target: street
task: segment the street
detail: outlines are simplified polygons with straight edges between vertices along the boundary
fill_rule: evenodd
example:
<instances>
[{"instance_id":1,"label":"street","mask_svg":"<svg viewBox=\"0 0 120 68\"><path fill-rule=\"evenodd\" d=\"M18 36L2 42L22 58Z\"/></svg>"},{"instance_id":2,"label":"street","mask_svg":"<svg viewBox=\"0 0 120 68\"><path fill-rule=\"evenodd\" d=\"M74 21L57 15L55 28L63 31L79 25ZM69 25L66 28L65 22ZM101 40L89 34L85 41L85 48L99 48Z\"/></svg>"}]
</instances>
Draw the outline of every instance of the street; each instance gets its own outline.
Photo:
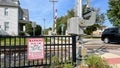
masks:
<instances>
[{"instance_id":1,"label":"street","mask_svg":"<svg viewBox=\"0 0 120 68\"><path fill-rule=\"evenodd\" d=\"M102 41L100 40L102 39L95 39L91 38L89 39L83 39L84 45L86 47L91 47L89 46L94 47L106 46L108 49L117 49L115 48L119 49L120 47L120 43L114 43L116 42L110 43L107 44Z\"/></svg>"},{"instance_id":2,"label":"street","mask_svg":"<svg viewBox=\"0 0 120 68\"><path fill-rule=\"evenodd\" d=\"M88 50L97 50L95 51L100 50L101 50L111 53L116 54L120 56L120 43L109 43L107 44L102 41L100 40L102 39L95 39L92 38L88 39L83 39L84 45Z\"/></svg>"}]
</instances>

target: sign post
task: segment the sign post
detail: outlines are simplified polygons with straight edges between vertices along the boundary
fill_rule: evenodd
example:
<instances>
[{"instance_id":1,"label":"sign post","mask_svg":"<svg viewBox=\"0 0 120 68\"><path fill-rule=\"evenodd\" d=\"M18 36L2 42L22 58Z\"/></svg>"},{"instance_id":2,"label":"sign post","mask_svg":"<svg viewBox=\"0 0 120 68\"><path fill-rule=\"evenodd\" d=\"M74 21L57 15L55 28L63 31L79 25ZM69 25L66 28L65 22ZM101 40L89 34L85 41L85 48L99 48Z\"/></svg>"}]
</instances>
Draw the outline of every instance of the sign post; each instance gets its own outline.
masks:
<instances>
[{"instance_id":1,"label":"sign post","mask_svg":"<svg viewBox=\"0 0 120 68\"><path fill-rule=\"evenodd\" d=\"M35 36L35 32L36 22L32 22L33 32L33 36Z\"/></svg>"},{"instance_id":2,"label":"sign post","mask_svg":"<svg viewBox=\"0 0 120 68\"><path fill-rule=\"evenodd\" d=\"M27 49L27 59L30 60L37 60L45 58L44 57L44 39L42 38L30 38L26 41L28 42Z\"/></svg>"},{"instance_id":3,"label":"sign post","mask_svg":"<svg viewBox=\"0 0 120 68\"><path fill-rule=\"evenodd\" d=\"M66 25L62 24L61 24L62 36L64 33L64 26Z\"/></svg>"}]
</instances>

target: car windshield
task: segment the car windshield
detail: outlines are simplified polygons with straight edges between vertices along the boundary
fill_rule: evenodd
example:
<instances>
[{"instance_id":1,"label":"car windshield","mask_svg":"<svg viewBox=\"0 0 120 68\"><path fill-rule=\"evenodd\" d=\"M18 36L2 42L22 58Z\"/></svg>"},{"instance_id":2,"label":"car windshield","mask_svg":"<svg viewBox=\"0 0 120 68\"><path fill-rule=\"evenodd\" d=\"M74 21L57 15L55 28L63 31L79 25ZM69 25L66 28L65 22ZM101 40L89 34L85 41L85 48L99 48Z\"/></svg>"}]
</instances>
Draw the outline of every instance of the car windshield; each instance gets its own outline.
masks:
<instances>
[{"instance_id":1,"label":"car windshield","mask_svg":"<svg viewBox=\"0 0 120 68\"><path fill-rule=\"evenodd\" d=\"M117 33L117 31L118 33L117 28L112 28L111 30L110 28L110 33Z\"/></svg>"}]
</instances>

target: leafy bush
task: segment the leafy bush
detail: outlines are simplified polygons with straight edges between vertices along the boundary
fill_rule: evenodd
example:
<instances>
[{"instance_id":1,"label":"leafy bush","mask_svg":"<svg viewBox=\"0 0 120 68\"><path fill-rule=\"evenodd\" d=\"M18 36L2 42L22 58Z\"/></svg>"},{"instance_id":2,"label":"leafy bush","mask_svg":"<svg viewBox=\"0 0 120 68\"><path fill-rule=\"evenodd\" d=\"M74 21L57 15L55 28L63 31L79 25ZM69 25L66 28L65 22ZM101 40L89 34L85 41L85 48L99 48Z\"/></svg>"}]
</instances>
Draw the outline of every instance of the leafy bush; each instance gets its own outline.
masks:
<instances>
[{"instance_id":1,"label":"leafy bush","mask_svg":"<svg viewBox=\"0 0 120 68\"><path fill-rule=\"evenodd\" d=\"M63 66L63 68L74 68L73 64L71 63L65 63Z\"/></svg>"},{"instance_id":2,"label":"leafy bush","mask_svg":"<svg viewBox=\"0 0 120 68\"><path fill-rule=\"evenodd\" d=\"M86 63L89 67L90 68L111 68L104 59L103 60L100 56L96 55L91 55L87 58Z\"/></svg>"},{"instance_id":3,"label":"leafy bush","mask_svg":"<svg viewBox=\"0 0 120 68\"><path fill-rule=\"evenodd\" d=\"M59 63L59 60L57 56L53 56L52 59L52 63L51 68L74 68L73 64L71 62L67 61L64 63L63 64Z\"/></svg>"},{"instance_id":4,"label":"leafy bush","mask_svg":"<svg viewBox=\"0 0 120 68\"><path fill-rule=\"evenodd\" d=\"M25 32L19 32L19 36L25 36Z\"/></svg>"}]
</instances>

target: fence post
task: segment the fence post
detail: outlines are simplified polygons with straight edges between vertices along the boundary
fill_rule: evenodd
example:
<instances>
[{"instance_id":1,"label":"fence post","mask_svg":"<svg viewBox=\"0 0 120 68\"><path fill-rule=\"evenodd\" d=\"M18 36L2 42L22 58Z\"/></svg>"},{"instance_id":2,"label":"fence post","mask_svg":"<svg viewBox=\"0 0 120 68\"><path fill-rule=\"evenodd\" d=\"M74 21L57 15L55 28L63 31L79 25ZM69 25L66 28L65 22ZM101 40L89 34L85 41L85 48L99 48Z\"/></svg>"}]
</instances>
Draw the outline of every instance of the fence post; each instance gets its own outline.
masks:
<instances>
[{"instance_id":1,"label":"fence post","mask_svg":"<svg viewBox=\"0 0 120 68\"><path fill-rule=\"evenodd\" d=\"M76 62L76 35L72 35L72 61L75 62Z\"/></svg>"}]
</instances>

